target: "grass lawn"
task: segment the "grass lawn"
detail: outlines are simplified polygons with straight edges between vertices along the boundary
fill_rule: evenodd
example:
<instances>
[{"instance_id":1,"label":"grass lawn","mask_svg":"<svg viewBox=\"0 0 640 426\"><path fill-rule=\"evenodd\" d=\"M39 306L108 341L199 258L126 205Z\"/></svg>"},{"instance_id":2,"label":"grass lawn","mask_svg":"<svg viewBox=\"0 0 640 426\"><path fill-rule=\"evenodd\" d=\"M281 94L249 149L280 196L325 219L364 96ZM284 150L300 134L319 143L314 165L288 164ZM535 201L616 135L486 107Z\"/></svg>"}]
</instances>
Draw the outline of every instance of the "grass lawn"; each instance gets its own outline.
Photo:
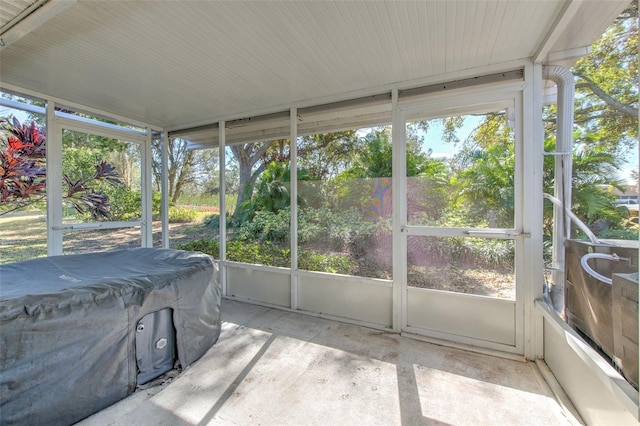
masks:
<instances>
[{"instance_id":1,"label":"grass lawn","mask_svg":"<svg viewBox=\"0 0 640 426\"><path fill-rule=\"evenodd\" d=\"M26 260L38 257L43 257L47 255L46 215L42 212L20 212L6 215L0 217L0 263L8 263L18 261Z\"/></svg>"},{"instance_id":2,"label":"grass lawn","mask_svg":"<svg viewBox=\"0 0 640 426\"><path fill-rule=\"evenodd\" d=\"M14 212L0 217L0 264L8 263L46 256L47 250L46 215L42 212ZM121 228L123 229L69 231L64 234L63 241L63 253L68 254L124 248L140 247L140 233L139 228ZM171 246L206 237L210 238L214 237L202 222L206 215L200 214L194 222L180 223L171 223L169 227L170 241ZM161 225L160 221L153 221L153 241L155 247L161 247L162 243Z\"/></svg>"}]
</instances>

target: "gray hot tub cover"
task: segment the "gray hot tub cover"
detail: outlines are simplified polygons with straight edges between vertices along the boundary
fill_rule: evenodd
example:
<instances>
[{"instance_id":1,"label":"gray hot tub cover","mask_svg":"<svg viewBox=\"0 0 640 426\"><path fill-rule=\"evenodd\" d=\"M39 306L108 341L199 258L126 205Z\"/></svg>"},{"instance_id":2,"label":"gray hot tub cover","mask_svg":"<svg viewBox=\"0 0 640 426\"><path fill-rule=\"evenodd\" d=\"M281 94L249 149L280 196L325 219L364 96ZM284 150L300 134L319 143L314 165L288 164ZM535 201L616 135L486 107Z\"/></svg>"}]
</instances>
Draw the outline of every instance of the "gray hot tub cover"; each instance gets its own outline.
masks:
<instances>
[{"instance_id":1,"label":"gray hot tub cover","mask_svg":"<svg viewBox=\"0 0 640 426\"><path fill-rule=\"evenodd\" d=\"M69 424L80 420L127 396L136 389L135 324L146 314L166 308L172 308L178 358L184 369L205 353L216 341L220 332L220 291L217 265L210 256L200 253L166 249L140 248L99 253L47 257L0 266L0 424Z\"/></svg>"}]
</instances>

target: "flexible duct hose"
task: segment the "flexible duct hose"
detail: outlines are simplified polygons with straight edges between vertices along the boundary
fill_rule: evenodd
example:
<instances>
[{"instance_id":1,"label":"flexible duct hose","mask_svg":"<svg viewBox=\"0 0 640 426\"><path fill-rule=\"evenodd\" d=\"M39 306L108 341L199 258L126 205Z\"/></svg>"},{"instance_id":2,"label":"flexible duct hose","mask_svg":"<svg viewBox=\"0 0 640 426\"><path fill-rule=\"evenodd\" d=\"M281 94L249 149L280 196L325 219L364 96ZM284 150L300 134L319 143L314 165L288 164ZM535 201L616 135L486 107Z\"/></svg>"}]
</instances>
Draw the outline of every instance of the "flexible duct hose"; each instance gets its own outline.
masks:
<instances>
[{"instance_id":1,"label":"flexible duct hose","mask_svg":"<svg viewBox=\"0 0 640 426\"><path fill-rule=\"evenodd\" d=\"M588 264L588 260L593 258L609 260L613 261L628 260L628 259L617 256L617 254L591 253L584 255L581 259L581 265L584 270L591 276L607 284L612 285L612 279L604 276L597 272Z\"/></svg>"}]
</instances>

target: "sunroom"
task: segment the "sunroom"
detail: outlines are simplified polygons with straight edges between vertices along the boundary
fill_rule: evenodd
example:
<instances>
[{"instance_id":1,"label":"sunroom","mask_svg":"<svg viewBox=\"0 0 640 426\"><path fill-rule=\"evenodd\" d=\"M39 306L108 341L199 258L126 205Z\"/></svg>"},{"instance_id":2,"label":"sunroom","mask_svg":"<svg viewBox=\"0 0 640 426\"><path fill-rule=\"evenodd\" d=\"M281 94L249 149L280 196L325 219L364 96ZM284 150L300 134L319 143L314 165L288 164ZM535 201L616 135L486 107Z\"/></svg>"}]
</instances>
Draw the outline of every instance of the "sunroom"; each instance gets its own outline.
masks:
<instances>
[{"instance_id":1,"label":"sunroom","mask_svg":"<svg viewBox=\"0 0 640 426\"><path fill-rule=\"evenodd\" d=\"M64 417L29 399L38 394L27 390L19 395L8 372L8 348L21 338L3 323L2 424L30 423L15 407L36 406L35 423L72 423L89 416L88 424L423 424L545 423L634 424L638 421L637 316L638 240L618 243L599 239L571 213L571 164L574 80L569 69L630 3L626 1L500 1L120 2L72 0L15 0L0 4L0 81L2 116L37 122L46 134L46 188L39 205L40 227L24 231L46 239L46 243L21 259L94 254L135 247L207 252L215 258L215 283L222 298L222 333L209 352L166 385L141 388L119 403L110 399L75 417ZM77 214L65 185L81 162L96 161L90 143L113 150L109 160L125 190L111 193L112 204L124 191L136 201L133 210L112 220ZM215 200L215 213L206 218L195 245L188 227L172 226L177 192L174 166L189 153L199 156L201 166L191 185ZM555 110L555 146L548 152L542 118L551 104ZM591 280L609 279L607 294L582 301ZM100 389L64 389L66 407L80 402L82 393L100 394ZM21 243L2 241L0 264L6 262ZM625 308L596 308L595 303L619 295ZM493 403L506 406L505 416L476 415ZM552 209L552 240L545 240L544 208ZM23 217L13 211L2 228L16 227ZM275 380L294 373L305 385ZM413 380L404 380L404 364L414 367ZM548 158L555 163L550 177L543 170ZM331 390L317 388L328 380L338 381Z\"/></svg>"}]
</instances>

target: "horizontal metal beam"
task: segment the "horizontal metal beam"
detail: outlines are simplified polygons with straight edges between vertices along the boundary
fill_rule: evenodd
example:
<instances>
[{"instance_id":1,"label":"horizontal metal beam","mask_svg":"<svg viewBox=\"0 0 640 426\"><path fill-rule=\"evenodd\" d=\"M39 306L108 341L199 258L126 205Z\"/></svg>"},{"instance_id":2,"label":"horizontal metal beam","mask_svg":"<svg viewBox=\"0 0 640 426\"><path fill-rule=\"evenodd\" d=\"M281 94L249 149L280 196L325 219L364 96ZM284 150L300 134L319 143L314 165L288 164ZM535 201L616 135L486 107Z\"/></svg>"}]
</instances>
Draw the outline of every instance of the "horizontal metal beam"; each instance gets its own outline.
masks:
<instances>
[{"instance_id":1,"label":"horizontal metal beam","mask_svg":"<svg viewBox=\"0 0 640 426\"><path fill-rule=\"evenodd\" d=\"M521 69L511 71L481 76L425 86L402 90L399 91L399 95L400 99L417 96L421 96L429 94L463 88L465 88L487 84L516 80L524 80L524 70Z\"/></svg>"}]
</instances>

